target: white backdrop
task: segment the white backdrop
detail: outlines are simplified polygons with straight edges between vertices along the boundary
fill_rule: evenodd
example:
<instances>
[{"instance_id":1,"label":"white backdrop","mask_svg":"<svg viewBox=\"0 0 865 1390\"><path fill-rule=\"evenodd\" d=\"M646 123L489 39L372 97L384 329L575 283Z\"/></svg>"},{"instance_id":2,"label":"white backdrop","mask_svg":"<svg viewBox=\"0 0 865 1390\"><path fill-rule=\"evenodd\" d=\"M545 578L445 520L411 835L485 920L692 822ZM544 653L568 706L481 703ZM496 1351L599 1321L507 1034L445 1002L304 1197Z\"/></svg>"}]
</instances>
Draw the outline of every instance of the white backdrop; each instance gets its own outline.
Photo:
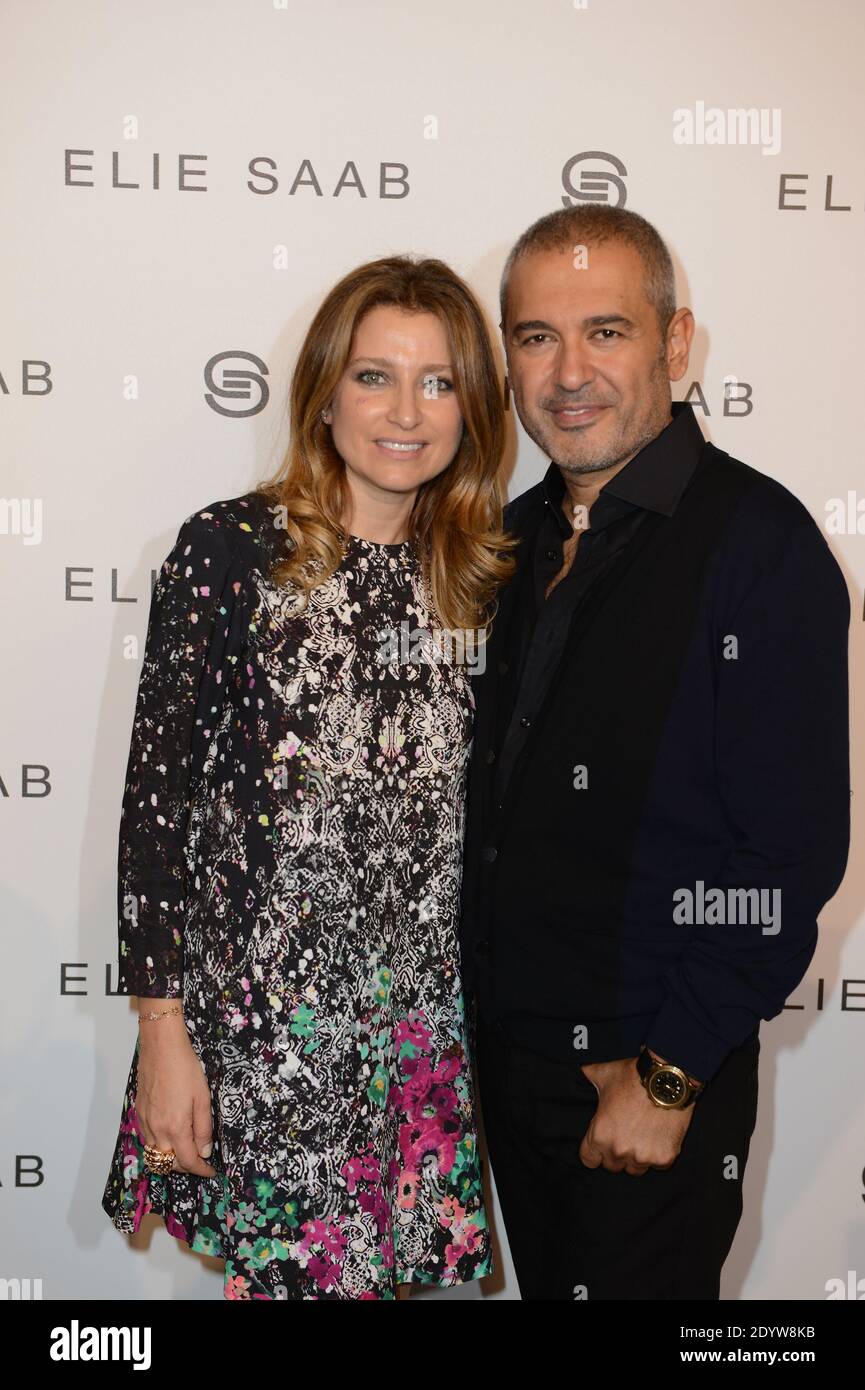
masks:
<instances>
[{"instance_id":1,"label":"white backdrop","mask_svg":"<svg viewBox=\"0 0 865 1390\"><path fill-rule=\"evenodd\" d=\"M859 1L709 0L439 0L432 6L389 0L158 0L145 6L110 0L4 0L0 9L0 194L4 202L0 382L4 677L0 749L3 953L0 1278L41 1278L44 1298L220 1298L222 1265L191 1253L153 1220L132 1251L99 1207L136 1034L135 1004L106 992L116 977L115 869L118 817L152 579L186 515L216 498L239 494L272 470L285 443L285 398L295 351L321 296L350 266L404 250L441 256L470 281L496 324L498 276L510 244L538 216L588 192L642 212L669 241L680 291L699 323L690 373L674 394L698 400L702 428L717 445L790 486L824 528L850 585L854 836L846 882L821 916L821 940L808 975L782 1015L762 1028L760 1113L745 1181L745 1214L721 1285L723 1298L825 1299L828 1279L865 1279L865 1096L865 890L856 784L861 761L862 641L865 511L860 428L865 148L862 87L865 11ZM548 463L512 423L509 496L535 483ZM488 1297L519 1297L499 1219L501 1261ZM220 396L226 367L253 371L246 399ZM763 113L763 127L740 128L725 113L742 107ZM479 1298L478 1284L423 1297Z\"/></svg>"}]
</instances>

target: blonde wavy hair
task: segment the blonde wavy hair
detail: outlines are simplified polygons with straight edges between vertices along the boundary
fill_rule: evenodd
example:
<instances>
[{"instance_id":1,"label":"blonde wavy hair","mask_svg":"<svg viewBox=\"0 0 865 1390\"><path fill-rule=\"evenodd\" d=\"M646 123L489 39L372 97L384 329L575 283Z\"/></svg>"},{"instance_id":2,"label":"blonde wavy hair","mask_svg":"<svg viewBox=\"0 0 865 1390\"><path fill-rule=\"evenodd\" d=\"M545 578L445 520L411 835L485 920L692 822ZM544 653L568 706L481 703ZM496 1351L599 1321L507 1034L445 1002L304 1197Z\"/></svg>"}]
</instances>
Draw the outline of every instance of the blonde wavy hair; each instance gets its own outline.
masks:
<instances>
[{"instance_id":1,"label":"blonde wavy hair","mask_svg":"<svg viewBox=\"0 0 865 1390\"><path fill-rule=\"evenodd\" d=\"M497 591L512 575L516 562L510 552L519 540L502 529L502 488L498 478L505 438L504 407L489 336L482 312L470 288L442 260L392 256L365 263L345 275L329 292L312 320L297 360L290 391L290 443L277 473L257 486L270 507L278 507L287 538L286 553L277 559L271 575L277 583L291 582L304 594L328 579L342 562L346 541L342 520L351 499L343 465L321 413L328 405L350 359L355 332L363 317L376 306L389 305L411 312L433 312L443 323L451 348L455 388L464 424L462 439L454 459L439 475L420 486L410 517L409 534L434 611L443 628L477 631L482 639L498 607Z\"/></svg>"}]
</instances>

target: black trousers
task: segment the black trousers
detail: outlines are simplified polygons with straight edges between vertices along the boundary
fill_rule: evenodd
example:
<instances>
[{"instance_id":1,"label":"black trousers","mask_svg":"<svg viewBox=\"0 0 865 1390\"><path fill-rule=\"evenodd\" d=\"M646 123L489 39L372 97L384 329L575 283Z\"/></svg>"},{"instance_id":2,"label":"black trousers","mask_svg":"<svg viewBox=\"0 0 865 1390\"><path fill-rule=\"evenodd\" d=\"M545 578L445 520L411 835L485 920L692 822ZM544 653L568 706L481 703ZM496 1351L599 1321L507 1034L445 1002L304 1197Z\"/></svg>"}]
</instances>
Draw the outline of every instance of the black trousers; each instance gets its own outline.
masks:
<instances>
[{"instance_id":1,"label":"black trousers","mask_svg":"<svg viewBox=\"0 0 865 1390\"><path fill-rule=\"evenodd\" d=\"M732 1052L700 1096L679 1154L669 1170L651 1169L639 1176L586 1167L579 1158L579 1146L597 1106L597 1091L580 1070L579 1059L556 1062L510 1042L499 1029L486 1023L479 1008L474 1020L477 1073L482 1121L502 1216L522 1298L552 1300L719 1300L721 1271L742 1214L742 1183L757 1111L759 1038Z\"/></svg>"}]
</instances>

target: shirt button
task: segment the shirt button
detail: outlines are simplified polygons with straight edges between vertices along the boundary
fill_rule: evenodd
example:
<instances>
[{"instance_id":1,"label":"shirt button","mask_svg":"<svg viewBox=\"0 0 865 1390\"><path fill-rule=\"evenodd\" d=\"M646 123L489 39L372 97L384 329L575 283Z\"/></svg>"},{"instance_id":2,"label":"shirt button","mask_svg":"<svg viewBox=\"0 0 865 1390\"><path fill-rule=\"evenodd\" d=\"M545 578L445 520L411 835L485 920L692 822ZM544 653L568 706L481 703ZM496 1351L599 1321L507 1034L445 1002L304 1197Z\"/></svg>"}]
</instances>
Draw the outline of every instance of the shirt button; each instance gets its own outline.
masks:
<instances>
[{"instance_id":1,"label":"shirt button","mask_svg":"<svg viewBox=\"0 0 865 1390\"><path fill-rule=\"evenodd\" d=\"M526 728L530 727L531 723L531 719L527 716L523 716L520 720L520 725Z\"/></svg>"},{"instance_id":2,"label":"shirt button","mask_svg":"<svg viewBox=\"0 0 865 1390\"><path fill-rule=\"evenodd\" d=\"M545 552L545 556L547 560L551 561L555 561L558 557L558 552L553 549L547 549Z\"/></svg>"},{"instance_id":3,"label":"shirt button","mask_svg":"<svg viewBox=\"0 0 865 1390\"><path fill-rule=\"evenodd\" d=\"M497 849L493 846L484 846L481 851L482 859L486 862L491 863L495 861L497 857Z\"/></svg>"},{"instance_id":4,"label":"shirt button","mask_svg":"<svg viewBox=\"0 0 865 1390\"><path fill-rule=\"evenodd\" d=\"M495 760L496 754L492 748L487 749L485 757L488 764L492 764Z\"/></svg>"},{"instance_id":5,"label":"shirt button","mask_svg":"<svg viewBox=\"0 0 865 1390\"><path fill-rule=\"evenodd\" d=\"M488 955L490 952L490 944L489 939L485 938L478 940L475 944L475 953L478 955Z\"/></svg>"},{"instance_id":6,"label":"shirt button","mask_svg":"<svg viewBox=\"0 0 865 1390\"><path fill-rule=\"evenodd\" d=\"M497 670L499 675L505 675L509 669L507 661L501 660L498 663Z\"/></svg>"}]
</instances>

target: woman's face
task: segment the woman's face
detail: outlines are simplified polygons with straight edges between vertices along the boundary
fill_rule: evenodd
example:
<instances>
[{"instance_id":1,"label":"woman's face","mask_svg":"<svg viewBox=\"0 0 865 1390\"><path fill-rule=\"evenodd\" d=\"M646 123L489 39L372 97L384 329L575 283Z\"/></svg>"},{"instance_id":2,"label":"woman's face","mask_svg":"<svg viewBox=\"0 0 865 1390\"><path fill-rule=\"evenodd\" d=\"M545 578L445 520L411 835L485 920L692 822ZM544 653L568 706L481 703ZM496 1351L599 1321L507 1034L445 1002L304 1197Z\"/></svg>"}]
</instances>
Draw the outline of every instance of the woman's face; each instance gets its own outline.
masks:
<instances>
[{"instance_id":1,"label":"woman's face","mask_svg":"<svg viewBox=\"0 0 865 1390\"><path fill-rule=\"evenodd\" d=\"M372 501L398 494L410 497L420 485L439 475L452 461L461 443L463 421L454 384L454 373L447 336L442 322L431 312L408 312L392 306L377 306L366 314L357 327L349 359L324 418L331 423L334 446L347 467L350 486L361 489Z\"/></svg>"}]
</instances>

